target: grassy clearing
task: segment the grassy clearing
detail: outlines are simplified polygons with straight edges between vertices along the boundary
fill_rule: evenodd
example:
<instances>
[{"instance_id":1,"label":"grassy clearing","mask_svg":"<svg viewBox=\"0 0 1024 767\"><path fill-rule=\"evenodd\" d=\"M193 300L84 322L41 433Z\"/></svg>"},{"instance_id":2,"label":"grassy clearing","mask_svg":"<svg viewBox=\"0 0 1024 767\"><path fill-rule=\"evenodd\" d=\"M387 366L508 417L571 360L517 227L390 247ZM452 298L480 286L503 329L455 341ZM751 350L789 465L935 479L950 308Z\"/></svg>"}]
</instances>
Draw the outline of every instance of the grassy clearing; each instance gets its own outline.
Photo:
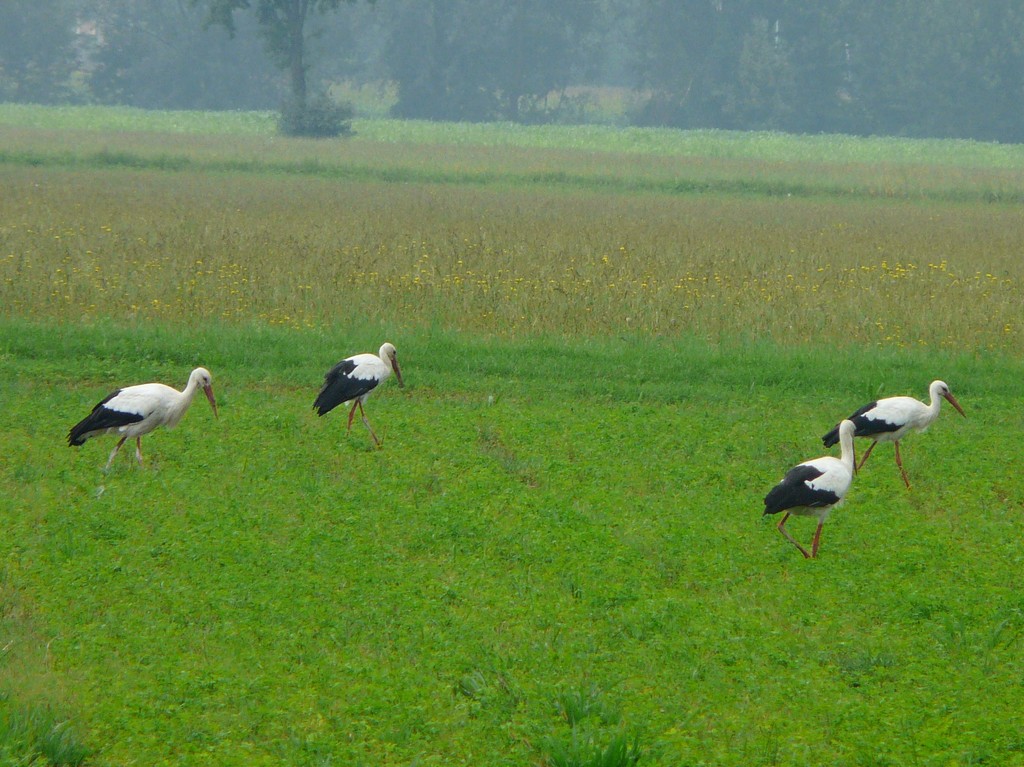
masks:
<instances>
[{"instance_id":1,"label":"grassy clearing","mask_svg":"<svg viewBox=\"0 0 1024 767\"><path fill-rule=\"evenodd\" d=\"M64 683L60 700L99 764L212 760L222 764L562 763L560 757L636 747L646 764L951 763L979 755L1010 763L1019 752L1022 603L1013 582L1021 561L1013 532L1024 495L1019 475L1003 471L1008 435L1021 427L1014 407L1021 368L1001 361L887 353L868 371L859 353L838 354L816 380L814 354L768 347L714 351L695 343L590 341L575 352L554 341L488 343L438 333L396 337L409 385L376 394L369 411L386 444L376 452L359 430L346 437L336 413L319 420L308 410L322 372L336 358L339 339L313 331L278 329L57 328L19 323L3 327L4 445L0 479L11 500L0 519L9 543L4 578ZM944 414L929 434L906 442L913 492L904 491L890 451L879 449L825 533L821 561L805 563L759 515L761 495L791 463L822 451L816 437L869 391L916 391L938 368L954 385L970 419ZM60 443L65 429L115 382L135 377L182 381L196 355L213 369L222 418L198 406L178 429L148 439L146 472L120 460L108 476L99 471L110 444L70 451ZM15 693L35 677L24 671L6 678Z\"/></svg>"},{"instance_id":2,"label":"grassy clearing","mask_svg":"<svg viewBox=\"0 0 1024 767\"><path fill-rule=\"evenodd\" d=\"M530 126L507 123L451 123L409 120L364 119L354 121L357 136L368 141L420 145L445 145L564 149L591 152L691 156L704 160L729 159L776 163L806 162L835 163L913 164L1020 170L1024 160L1024 150L1019 146L983 142L830 135L797 135L777 133L635 128L623 129L605 126ZM97 132L188 134L196 136L228 135L234 138L273 136L277 123L273 112L204 112L143 110L123 107L43 107L19 104L0 104L0 125L41 130L67 130ZM334 142L315 142L321 146Z\"/></svg>"},{"instance_id":3,"label":"grassy clearing","mask_svg":"<svg viewBox=\"0 0 1024 767\"><path fill-rule=\"evenodd\" d=\"M1017 203L1024 199L1024 158L1019 147L984 143L645 129L618 129L595 126L530 126L378 120L357 121L355 139L314 142L274 137L272 115L261 113L148 112L143 110L91 108L58 109L0 104L0 161L9 164L216 172L281 173L337 180L548 187L581 191L694 195L709 192L757 196L913 199Z\"/></svg>"}]
</instances>

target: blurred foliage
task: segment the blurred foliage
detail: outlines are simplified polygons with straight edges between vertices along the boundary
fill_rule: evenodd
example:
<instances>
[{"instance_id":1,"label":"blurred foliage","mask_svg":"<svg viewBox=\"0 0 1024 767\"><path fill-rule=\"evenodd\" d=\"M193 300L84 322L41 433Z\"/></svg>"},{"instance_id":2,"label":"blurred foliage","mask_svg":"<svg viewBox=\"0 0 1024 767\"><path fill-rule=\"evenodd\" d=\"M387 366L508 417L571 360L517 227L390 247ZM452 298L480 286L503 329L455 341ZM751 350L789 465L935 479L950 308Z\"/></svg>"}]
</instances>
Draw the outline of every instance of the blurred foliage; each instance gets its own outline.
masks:
<instances>
[{"instance_id":1,"label":"blurred foliage","mask_svg":"<svg viewBox=\"0 0 1024 767\"><path fill-rule=\"evenodd\" d=\"M351 106L334 102L329 96L324 95L315 98L304 104L298 104L290 100L282 109L278 125L279 132L286 136L317 138L328 138L352 134L351 121L353 114Z\"/></svg>"},{"instance_id":2,"label":"blurred foliage","mask_svg":"<svg viewBox=\"0 0 1024 767\"><path fill-rule=\"evenodd\" d=\"M164 4L137 0L43 0L37 3L0 3L0 97L21 102L97 101L153 108L275 108L286 94L296 103L347 84L389 95L362 114L454 121L509 121L532 124L595 121L621 125L972 139L1005 142L1024 142L1024 9L1007 0L976 5L952 0L907 0L885 4L842 0L813 4L792 0L558 0L406 0L400 3L274 0L250 4L233 0L178 0ZM597 97L606 97L604 109L592 107ZM612 105L608 93L620 94Z\"/></svg>"}]
</instances>

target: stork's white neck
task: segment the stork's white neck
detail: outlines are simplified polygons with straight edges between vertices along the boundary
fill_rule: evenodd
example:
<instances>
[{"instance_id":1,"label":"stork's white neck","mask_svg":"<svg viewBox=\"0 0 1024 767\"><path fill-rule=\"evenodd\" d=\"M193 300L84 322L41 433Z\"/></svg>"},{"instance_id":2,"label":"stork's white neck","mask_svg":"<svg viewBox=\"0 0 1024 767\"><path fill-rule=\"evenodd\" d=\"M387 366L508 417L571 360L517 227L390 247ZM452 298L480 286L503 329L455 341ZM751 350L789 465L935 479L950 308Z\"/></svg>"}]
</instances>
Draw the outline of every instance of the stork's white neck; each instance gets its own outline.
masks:
<instances>
[{"instance_id":1,"label":"stork's white neck","mask_svg":"<svg viewBox=\"0 0 1024 767\"><path fill-rule=\"evenodd\" d=\"M936 381L930 385L929 390L930 400L925 418L922 419L922 429L928 425L936 419L940 412L942 396L940 393L942 389L942 382Z\"/></svg>"},{"instance_id":2,"label":"stork's white neck","mask_svg":"<svg viewBox=\"0 0 1024 767\"><path fill-rule=\"evenodd\" d=\"M170 407L171 413L166 424L169 428L173 428L189 408L199 386L199 382L201 375L200 369L196 369L191 373L185 388L179 394L174 403Z\"/></svg>"},{"instance_id":3,"label":"stork's white neck","mask_svg":"<svg viewBox=\"0 0 1024 767\"><path fill-rule=\"evenodd\" d=\"M839 458L852 474L854 470L855 459L854 440L854 431L853 424L845 420L840 428L839 434L840 436L841 458ZM849 423L849 427L843 428L844 425Z\"/></svg>"},{"instance_id":4,"label":"stork's white neck","mask_svg":"<svg viewBox=\"0 0 1024 767\"><path fill-rule=\"evenodd\" d=\"M197 369L192 371L185 388L181 392L182 400L185 404L186 408L190 404L199 386L199 382L201 375L199 369Z\"/></svg>"}]
</instances>

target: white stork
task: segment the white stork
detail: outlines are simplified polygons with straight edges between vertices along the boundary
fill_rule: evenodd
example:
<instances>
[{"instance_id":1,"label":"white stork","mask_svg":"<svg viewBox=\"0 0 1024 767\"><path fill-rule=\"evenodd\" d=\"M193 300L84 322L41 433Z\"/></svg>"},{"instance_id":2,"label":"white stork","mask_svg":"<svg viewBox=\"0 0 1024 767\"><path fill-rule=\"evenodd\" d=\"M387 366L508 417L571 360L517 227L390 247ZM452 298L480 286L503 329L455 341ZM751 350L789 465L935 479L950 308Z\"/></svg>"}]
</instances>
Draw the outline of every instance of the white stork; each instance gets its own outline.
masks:
<instances>
[{"instance_id":1,"label":"white stork","mask_svg":"<svg viewBox=\"0 0 1024 767\"><path fill-rule=\"evenodd\" d=\"M362 420L377 447L381 445L363 410L363 405L371 392L394 373L400 387L404 387L395 347L386 341L379 349L379 356L369 353L358 354L341 360L327 372L323 385L313 405L319 416L325 415L340 404L352 402L346 429L350 431L355 411L359 407Z\"/></svg>"},{"instance_id":2,"label":"white stork","mask_svg":"<svg viewBox=\"0 0 1024 767\"><path fill-rule=\"evenodd\" d=\"M886 398L869 403L856 411L848 418L855 424L857 437L870 437L873 441L861 459L859 468L863 466L875 445L881 441L893 441L895 448L895 459L907 488L910 484L901 460L899 442L910 430L925 431L939 415L941 398L945 399L965 418L965 413L945 382L936 379L929 387L930 401L927 405L911 397L901 396ZM838 425L822 437L823 442L826 447L836 444L838 436Z\"/></svg>"},{"instance_id":3,"label":"white stork","mask_svg":"<svg viewBox=\"0 0 1024 767\"><path fill-rule=\"evenodd\" d=\"M769 491L764 500L765 506L763 516L786 511L785 515L776 527L781 534L801 551L805 558L816 558L822 527L831 510L842 502L851 484L855 466L854 439L855 424L849 420L843 420L838 428L842 458L827 456L804 462L791 469L778 484ZM791 514L816 517L818 521L810 553L793 538L783 526Z\"/></svg>"},{"instance_id":4,"label":"white stork","mask_svg":"<svg viewBox=\"0 0 1024 767\"><path fill-rule=\"evenodd\" d=\"M69 446L80 446L90 438L101 434L114 433L123 435L111 453L104 471L109 469L118 451L127 439L134 437L136 441L136 459L142 467L141 437L161 426L172 428L179 422L189 407L198 388L202 388L217 418L217 407L213 392L211 374L205 368L199 367L191 372L185 389L180 392L169 386L159 383L149 383L117 389L95 406L89 415L73 427L68 434Z\"/></svg>"}]
</instances>

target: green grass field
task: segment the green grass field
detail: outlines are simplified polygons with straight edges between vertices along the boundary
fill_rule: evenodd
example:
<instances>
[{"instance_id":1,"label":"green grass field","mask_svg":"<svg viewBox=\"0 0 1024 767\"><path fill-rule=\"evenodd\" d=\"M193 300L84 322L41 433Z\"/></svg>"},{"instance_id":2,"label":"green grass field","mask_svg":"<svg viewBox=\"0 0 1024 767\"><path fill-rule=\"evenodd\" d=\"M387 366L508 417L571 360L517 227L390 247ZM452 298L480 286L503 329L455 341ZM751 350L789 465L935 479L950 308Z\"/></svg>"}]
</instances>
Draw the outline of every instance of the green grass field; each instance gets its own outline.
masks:
<instances>
[{"instance_id":1,"label":"green grass field","mask_svg":"<svg viewBox=\"0 0 1024 767\"><path fill-rule=\"evenodd\" d=\"M1019 535L1024 496L1016 443L1021 430L1021 161L1013 147L850 139L776 136L636 134L633 144L662 142L657 153L577 134L507 128L367 123L349 143L276 140L256 115L187 115L0 107L0 531L0 764L437 765L1024 765L1024 612ZM795 463L824 453L819 436L863 402L893 393L922 397L936 377L949 382L969 417L945 409L931 430L903 443L912 490L904 489L889 446L879 446L825 529L819 560L806 562L761 516L763 494ZM178 428L144 438L145 470L124 449L109 474L102 472L113 438L68 449L66 431L116 385L158 380L180 387L197 364L213 371L220 419L199 399ZM384 339L396 343L407 387L385 386L366 406L384 447L376 451L358 421L346 435L341 411L318 419L310 409L324 372L343 355L376 349ZM787 527L806 542L814 523L796 518Z\"/></svg>"}]
</instances>

